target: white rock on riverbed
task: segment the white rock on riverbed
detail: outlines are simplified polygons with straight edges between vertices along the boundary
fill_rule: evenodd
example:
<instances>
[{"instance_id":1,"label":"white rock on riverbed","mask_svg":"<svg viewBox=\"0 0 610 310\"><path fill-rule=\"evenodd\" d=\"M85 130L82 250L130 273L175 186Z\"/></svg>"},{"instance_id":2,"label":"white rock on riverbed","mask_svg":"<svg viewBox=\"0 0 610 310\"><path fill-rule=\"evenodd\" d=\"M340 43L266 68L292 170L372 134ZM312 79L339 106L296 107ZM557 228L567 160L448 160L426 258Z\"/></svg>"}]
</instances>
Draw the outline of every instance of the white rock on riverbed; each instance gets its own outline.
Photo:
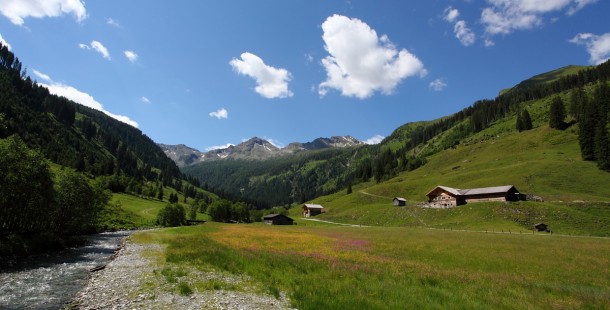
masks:
<instances>
[{"instance_id":1,"label":"white rock on riverbed","mask_svg":"<svg viewBox=\"0 0 610 310\"><path fill-rule=\"evenodd\" d=\"M259 294L236 290L214 290L194 291L191 295L182 296L177 293L177 283L170 283L157 271L155 263L145 257L144 252L160 252L164 249L159 245L127 242L117 257L102 270L92 273L88 284L66 309L92 309L290 309L289 302L283 293L278 299L271 295ZM213 280L239 287L245 278L213 272L202 272L194 269L188 271L187 275L180 277L180 281L192 284L196 281L206 281Z\"/></svg>"}]
</instances>

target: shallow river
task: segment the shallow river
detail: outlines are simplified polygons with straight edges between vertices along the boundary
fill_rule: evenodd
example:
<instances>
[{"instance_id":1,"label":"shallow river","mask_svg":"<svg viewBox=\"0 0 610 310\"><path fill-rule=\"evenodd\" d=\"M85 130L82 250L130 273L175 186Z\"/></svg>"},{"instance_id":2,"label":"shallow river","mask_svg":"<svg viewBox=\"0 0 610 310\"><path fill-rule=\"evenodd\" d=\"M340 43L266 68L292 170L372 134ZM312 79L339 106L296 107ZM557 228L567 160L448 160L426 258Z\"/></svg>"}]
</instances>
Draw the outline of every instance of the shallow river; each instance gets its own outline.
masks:
<instances>
[{"instance_id":1,"label":"shallow river","mask_svg":"<svg viewBox=\"0 0 610 310\"><path fill-rule=\"evenodd\" d=\"M91 236L88 245L56 253L31 257L10 262L11 268L0 269L0 309L61 309L68 302L86 285L90 269L99 265L105 265L123 238L130 234L130 232L112 232Z\"/></svg>"}]
</instances>

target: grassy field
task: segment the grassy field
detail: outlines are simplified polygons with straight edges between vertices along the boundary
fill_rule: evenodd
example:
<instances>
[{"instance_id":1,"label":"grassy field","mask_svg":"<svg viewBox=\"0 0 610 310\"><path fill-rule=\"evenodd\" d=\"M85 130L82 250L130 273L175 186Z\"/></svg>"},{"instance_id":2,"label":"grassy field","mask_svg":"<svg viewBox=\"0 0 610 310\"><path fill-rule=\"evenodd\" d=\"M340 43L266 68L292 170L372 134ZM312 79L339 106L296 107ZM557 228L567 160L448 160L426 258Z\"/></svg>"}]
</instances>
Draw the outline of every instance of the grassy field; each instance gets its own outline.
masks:
<instances>
[{"instance_id":1,"label":"grassy field","mask_svg":"<svg viewBox=\"0 0 610 310\"><path fill-rule=\"evenodd\" d=\"M301 309L529 309L537 308L570 309L582 308L595 309L609 308L610 302L610 240L602 238L572 237L549 235L479 233L418 228L382 227L297 226L283 227L254 224L249 225L208 223L202 226L141 232L133 236L134 242L159 242L167 245L164 256L166 268L173 270L196 268L200 270L214 270L249 276L269 293L278 296L282 292L288 293L294 307ZM219 289L248 290L247 287L232 287L222 284L190 283L189 291ZM175 281L185 285L186 281Z\"/></svg>"},{"instance_id":2,"label":"grassy field","mask_svg":"<svg viewBox=\"0 0 610 310\"><path fill-rule=\"evenodd\" d=\"M155 199L145 198L123 193L115 193L112 197L111 201L106 210L102 215L101 226L111 230L120 229L132 229L155 226L155 223L159 210L168 204L168 201L162 201ZM197 220L209 220L208 215L197 212ZM182 204L187 212L186 205ZM188 202L191 202L190 197Z\"/></svg>"}]
</instances>

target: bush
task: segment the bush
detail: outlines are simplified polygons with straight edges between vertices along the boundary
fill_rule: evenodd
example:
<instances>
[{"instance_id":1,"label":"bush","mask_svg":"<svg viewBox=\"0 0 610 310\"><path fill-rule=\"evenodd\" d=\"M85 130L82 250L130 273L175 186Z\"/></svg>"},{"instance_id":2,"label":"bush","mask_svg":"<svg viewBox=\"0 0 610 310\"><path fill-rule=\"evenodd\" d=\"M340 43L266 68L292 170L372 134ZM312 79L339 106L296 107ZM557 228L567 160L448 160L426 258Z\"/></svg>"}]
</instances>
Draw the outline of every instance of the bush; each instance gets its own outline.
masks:
<instances>
[{"instance_id":1,"label":"bush","mask_svg":"<svg viewBox=\"0 0 610 310\"><path fill-rule=\"evenodd\" d=\"M186 220L185 211L181 205L175 204L168 204L159 211L157 218L157 224L166 227L172 227L181 226L186 224Z\"/></svg>"}]
</instances>

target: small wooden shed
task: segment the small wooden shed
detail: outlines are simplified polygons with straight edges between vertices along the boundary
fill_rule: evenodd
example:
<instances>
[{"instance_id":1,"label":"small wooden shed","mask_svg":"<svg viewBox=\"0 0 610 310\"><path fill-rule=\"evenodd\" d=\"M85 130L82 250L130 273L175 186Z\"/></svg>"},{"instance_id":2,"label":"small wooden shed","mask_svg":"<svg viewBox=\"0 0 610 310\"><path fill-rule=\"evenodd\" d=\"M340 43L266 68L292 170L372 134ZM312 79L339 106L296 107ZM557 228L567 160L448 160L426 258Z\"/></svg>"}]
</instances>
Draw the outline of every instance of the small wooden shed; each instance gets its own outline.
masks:
<instances>
[{"instance_id":1,"label":"small wooden shed","mask_svg":"<svg viewBox=\"0 0 610 310\"><path fill-rule=\"evenodd\" d=\"M323 206L316 204L304 204L303 207L303 216L306 217L314 216L322 213L325 212Z\"/></svg>"},{"instance_id":2,"label":"small wooden shed","mask_svg":"<svg viewBox=\"0 0 610 310\"><path fill-rule=\"evenodd\" d=\"M394 197L393 200L393 205L396 206L405 206L406 204L406 199L401 197Z\"/></svg>"},{"instance_id":3,"label":"small wooden shed","mask_svg":"<svg viewBox=\"0 0 610 310\"><path fill-rule=\"evenodd\" d=\"M263 217L264 224L265 223L271 225L293 225L294 220L291 218L287 216L280 214L268 214Z\"/></svg>"}]
</instances>

